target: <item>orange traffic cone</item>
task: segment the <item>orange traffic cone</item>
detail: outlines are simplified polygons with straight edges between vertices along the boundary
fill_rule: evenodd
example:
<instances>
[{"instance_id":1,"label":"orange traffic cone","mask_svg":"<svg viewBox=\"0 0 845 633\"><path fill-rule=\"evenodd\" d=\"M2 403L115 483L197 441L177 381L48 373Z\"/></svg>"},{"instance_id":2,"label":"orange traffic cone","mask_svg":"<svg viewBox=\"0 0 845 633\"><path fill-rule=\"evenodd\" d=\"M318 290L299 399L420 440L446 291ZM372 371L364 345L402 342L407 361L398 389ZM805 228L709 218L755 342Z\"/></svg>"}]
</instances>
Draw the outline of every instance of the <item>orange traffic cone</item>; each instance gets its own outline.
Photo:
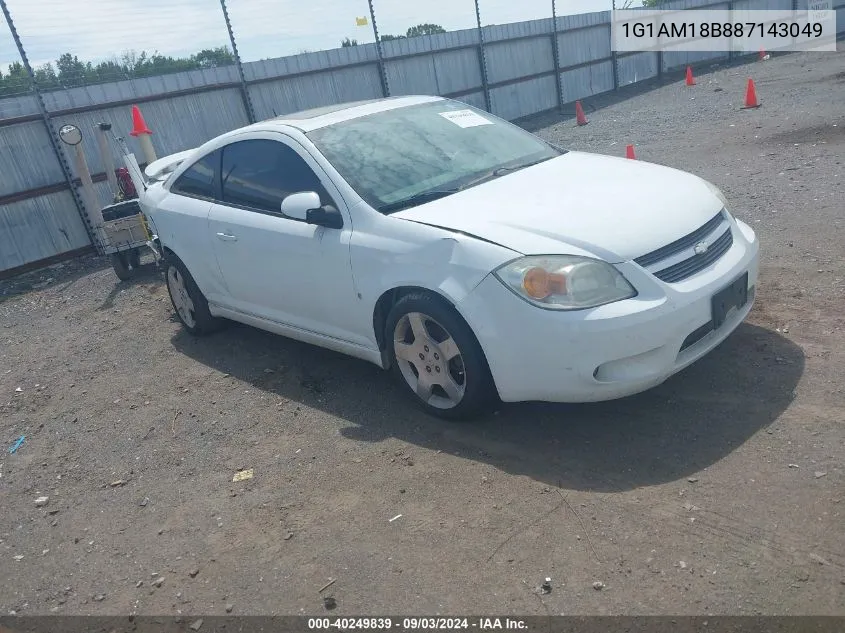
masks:
<instances>
[{"instance_id":1,"label":"orange traffic cone","mask_svg":"<svg viewBox=\"0 0 845 633\"><path fill-rule=\"evenodd\" d=\"M759 60L763 61L766 57L766 53L764 49L762 47L759 52Z\"/></svg>"},{"instance_id":2,"label":"orange traffic cone","mask_svg":"<svg viewBox=\"0 0 845 633\"><path fill-rule=\"evenodd\" d=\"M635 160L636 158L634 147L634 145L630 144L626 146L626 158Z\"/></svg>"},{"instance_id":3,"label":"orange traffic cone","mask_svg":"<svg viewBox=\"0 0 845 633\"><path fill-rule=\"evenodd\" d=\"M587 125L589 122L586 117L583 109L580 100L575 101L576 118L577 126Z\"/></svg>"},{"instance_id":4,"label":"orange traffic cone","mask_svg":"<svg viewBox=\"0 0 845 633\"><path fill-rule=\"evenodd\" d=\"M696 83L692 70L691 66L688 66L686 70L686 86L692 86L696 85Z\"/></svg>"},{"instance_id":5,"label":"orange traffic cone","mask_svg":"<svg viewBox=\"0 0 845 633\"><path fill-rule=\"evenodd\" d=\"M133 129L130 133L133 137L137 137L143 134L151 135L152 131L148 128L140 111L137 105L132 106Z\"/></svg>"},{"instance_id":6,"label":"orange traffic cone","mask_svg":"<svg viewBox=\"0 0 845 633\"><path fill-rule=\"evenodd\" d=\"M753 79L749 78L748 81L745 102L745 106L741 109L751 109L760 107L761 104L758 100L756 92L755 85Z\"/></svg>"}]
</instances>

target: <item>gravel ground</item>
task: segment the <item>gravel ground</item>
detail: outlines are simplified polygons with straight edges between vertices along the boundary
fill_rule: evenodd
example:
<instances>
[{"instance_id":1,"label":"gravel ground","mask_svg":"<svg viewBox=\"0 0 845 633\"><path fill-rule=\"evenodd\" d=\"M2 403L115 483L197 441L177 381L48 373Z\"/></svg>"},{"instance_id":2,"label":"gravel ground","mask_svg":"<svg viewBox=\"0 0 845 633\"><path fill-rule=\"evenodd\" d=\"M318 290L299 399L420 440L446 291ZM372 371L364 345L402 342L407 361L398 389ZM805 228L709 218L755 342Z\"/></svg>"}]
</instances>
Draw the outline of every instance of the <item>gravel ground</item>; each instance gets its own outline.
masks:
<instances>
[{"instance_id":1,"label":"gravel ground","mask_svg":"<svg viewBox=\"0 0 845 633\"><path fill-rule=\"evenodd\" d=\"M834 54L798 54L699 74L696 88L676 82L645 93L588 102L589 125L578 129L570 119L540 116L525 125L571 148L623 156L626 143L635 144L639 158L690 170L718 184L762 238L763 260L757 304L747 323L710 355L653 391L616 402L586 405L508 405L485 421L457 426L428 418L411 406L385 373L362 362L238 325L204 340L193 340L175 323L160 273L151 268L133 282L120 284L101 259L84 258L5 281L0 291L0 614L222 614L325 613L323 597L335 598L337 614L409 613L620 614L845 614L843 501L845 322L843 312L845 101L845 51ZM748 76L754 77L763 108L740 111ZM253 469L254 478L233 484L237 469ZM13 455L7 449L22 434L27 439ZM548 576L552 592L537 588Z\"/></svg>"}]
</instances>

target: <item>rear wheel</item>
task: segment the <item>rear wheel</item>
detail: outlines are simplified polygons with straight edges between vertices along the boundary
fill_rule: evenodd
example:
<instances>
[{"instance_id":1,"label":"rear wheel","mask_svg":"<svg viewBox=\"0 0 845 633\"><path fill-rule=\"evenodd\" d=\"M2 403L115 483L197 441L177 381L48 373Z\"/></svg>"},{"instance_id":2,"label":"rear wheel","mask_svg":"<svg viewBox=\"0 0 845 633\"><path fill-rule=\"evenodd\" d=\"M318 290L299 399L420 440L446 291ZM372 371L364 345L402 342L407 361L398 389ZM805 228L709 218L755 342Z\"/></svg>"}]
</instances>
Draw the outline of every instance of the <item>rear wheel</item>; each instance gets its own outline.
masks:
<instances>
[{"instance_id":1,"label":"rear wheel","mask_svg":"<svg viewBox=\"0 0 845 633\"><path fill-rule=\"evenodd\" d=\"M167 262L166 278L168 291L175 311L181 323L190 334L199 335L208 334L218 330L224 325L224 321L211 315L206 299L182 262L174 257L170 257Z\"/></svg>"},{"instance_id":2,"label":"rear wheel","mask_svg":"<svg viewBox=\"0 0 845 633\"><path fill-rule=\"evenodd\" d=\"M407 295L399 300L388 315L385 335L392 361L392 369L420 406L431 415L452 420L468 419L486 412L496 401L495 390L486 359L476 338L469 327L455 310L439 297L423 292Z\"/></svg>"}]
</instances>

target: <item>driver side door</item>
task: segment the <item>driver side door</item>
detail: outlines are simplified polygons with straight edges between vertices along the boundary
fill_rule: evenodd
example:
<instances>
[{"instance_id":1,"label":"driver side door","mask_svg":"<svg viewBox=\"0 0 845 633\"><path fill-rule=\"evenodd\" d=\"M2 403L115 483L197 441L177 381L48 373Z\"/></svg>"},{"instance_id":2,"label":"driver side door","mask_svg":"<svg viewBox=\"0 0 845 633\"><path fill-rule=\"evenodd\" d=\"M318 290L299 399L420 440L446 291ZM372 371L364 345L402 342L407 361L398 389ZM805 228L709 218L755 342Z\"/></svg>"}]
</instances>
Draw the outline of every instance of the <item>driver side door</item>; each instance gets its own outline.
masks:
<instances>
[{"instance_id":1,"label":"driver side door","mask_svg":"<svg viewBox=\"0 0 845 633\"><path fill-rule=\"evenodd\" d=\"M339 192L303 146L282 133L266 132L225 145L222 149L220 176L220 201L213 204L209 216L209 231L217 261L228 291L228 307L242 313L346 341L359 342L351 332L342 305L355 301L349 246L352 227L347 209ZM336 229L313 225L281 213L281 202L290 194L314 190L320 197L321 205L332 204L342 213L344 226Z\"/></svg>"}]
</instances>

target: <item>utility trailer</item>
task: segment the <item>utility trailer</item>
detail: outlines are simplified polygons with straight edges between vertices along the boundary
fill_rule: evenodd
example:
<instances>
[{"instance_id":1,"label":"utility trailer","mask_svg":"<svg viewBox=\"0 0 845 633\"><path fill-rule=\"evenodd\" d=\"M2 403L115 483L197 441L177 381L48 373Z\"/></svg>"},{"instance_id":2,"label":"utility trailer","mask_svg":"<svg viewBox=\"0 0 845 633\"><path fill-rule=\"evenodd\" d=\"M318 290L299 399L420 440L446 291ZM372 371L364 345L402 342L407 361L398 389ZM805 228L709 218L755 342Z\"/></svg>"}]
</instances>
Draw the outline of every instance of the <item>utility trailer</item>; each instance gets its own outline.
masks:
<instances>
[{"instance_id":1,"label":"utility trailer","mask_svg":"<svg viewBox=\"0 0 845 633\"><path fill-rule=\"evenodd\" d=\"M122 281L130 279L135 271L141 267L141 255L147 247L153 252L156 264L162 259L155 245L137 198L138 188L146 185L137 161L128 149L123 139L110 135L120 148L126 168L115 170L108 134L111 130L111 124L101 123L95 127L99 147L114 202L101 208L93 187L93 182L81 147L82 131L74 125L65 125L59 131L60 139L75 149L76 166L82 185L82 193L88 215L95 234L94 245L99 255L108 256L116 276ZM125 177L122 183L118 179L118 173Z\"/></svg>"}]
</instances>

